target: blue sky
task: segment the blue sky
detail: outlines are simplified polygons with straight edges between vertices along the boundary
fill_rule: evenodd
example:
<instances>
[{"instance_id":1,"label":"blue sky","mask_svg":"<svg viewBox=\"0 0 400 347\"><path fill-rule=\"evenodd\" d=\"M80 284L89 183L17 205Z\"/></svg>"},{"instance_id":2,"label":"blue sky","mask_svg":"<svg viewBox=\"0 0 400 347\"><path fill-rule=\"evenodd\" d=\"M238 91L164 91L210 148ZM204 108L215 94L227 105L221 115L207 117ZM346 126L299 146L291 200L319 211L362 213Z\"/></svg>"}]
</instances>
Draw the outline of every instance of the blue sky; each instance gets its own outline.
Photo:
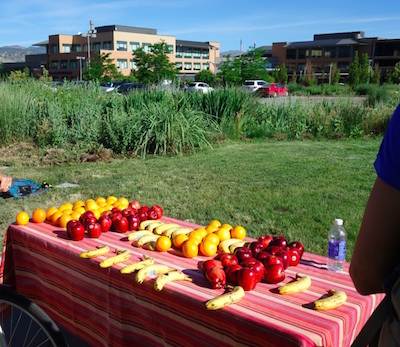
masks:
<instances>
[{"instance_id":1,"label":"blue sky","mask_svg":"<svg viewBox=\"0 0 400 347\"><path fill-rule=\"evenodd\" d=\"M400 0L388 0L380 2L375 0L338 0L334 1L288 0L280 2L251 0L232 1L212 0L193 1L189 0L114 0L87 0L83 1L73 0L56 1L52 0L14 0L2 2L0 13L0 46L17 45L26 47L45 40L52 34L75 34L89 30L89 21L93 20L95 26L99 26L116 24L157 29L158 34L174 36L178 39L200 41L216 41L221 43L221 52L239 49L241 39L244 52L255 43L257 47L283 41L311 41L314 34L350 31L364 31L366 37L400 38Z\"/></svg>"}]
</instances>

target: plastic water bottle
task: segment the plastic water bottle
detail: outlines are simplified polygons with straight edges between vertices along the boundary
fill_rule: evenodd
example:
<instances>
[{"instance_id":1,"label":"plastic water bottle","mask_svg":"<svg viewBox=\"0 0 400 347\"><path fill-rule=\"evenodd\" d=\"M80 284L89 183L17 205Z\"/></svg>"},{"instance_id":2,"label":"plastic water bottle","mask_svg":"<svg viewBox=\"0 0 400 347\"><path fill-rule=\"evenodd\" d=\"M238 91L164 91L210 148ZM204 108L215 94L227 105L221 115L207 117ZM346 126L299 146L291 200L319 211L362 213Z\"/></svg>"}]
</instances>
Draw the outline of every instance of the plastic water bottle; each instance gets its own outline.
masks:
<instances>
[{"instance_id":1,"label":"plastic water bottle","mask_svg":"<svg viewBox=\"0 0 400 347\"><path fill-rule=\"evenodd\" d=\"M338 271L343 270L343 264L346 258L346 254L347 234L343 226L343 219L335 219L334 224L330 230L328 236L329 240L328 245L328 250L327 269L334 271Z\"/></svg>"}]
</instances>

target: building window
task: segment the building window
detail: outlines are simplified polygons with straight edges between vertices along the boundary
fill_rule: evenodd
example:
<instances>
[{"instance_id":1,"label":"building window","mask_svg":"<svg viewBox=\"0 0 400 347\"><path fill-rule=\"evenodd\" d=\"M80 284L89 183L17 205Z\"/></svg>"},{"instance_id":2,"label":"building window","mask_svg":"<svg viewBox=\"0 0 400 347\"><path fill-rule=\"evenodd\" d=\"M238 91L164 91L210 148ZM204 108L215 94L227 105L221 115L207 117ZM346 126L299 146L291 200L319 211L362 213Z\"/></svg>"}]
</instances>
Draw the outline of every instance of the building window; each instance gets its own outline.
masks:
<instances>
[{"instance_id":1,"label":"building window","mask_svg":"<svg viewBox=\"0 0 400 347\"><path fill-rule=\"evenodd\" d=\"M125 41L117 41L117 51L127 51L127 42Z\"/></svg>"},{"instance_id":2,"label":"building window","mask_svg":"<svg viewBox=\"0 0 400 347\"><path fill-rule=\"evenodd\" d=\"M71 52L81 52L82 50L81 45L79 44L73 44L71 47Z\"/></svg>"},{"instance_id":3,"label":"building window","mask_svg":"<svg viewBox=\"0 0 400 347\"><path fill-rule=\"evenodd\" d=\"M351 56L351 47L349 46L339 46L338 53L339 58L350 58Z\"/></svg>"},{"instance_id":4,"label":"building window","mask_svg":"<svg viewBox=\"0 0 400 347\"><path fill-rule=\"evenodd\" d=\"M184 70L192 70L192 64L187 62L185 62L184 66Z\"/></svg>"},{"instance_id":5,"label":"building window","mask_svg":"<svg viewBox=\"0 0 400 347\"><path fill-rule=\"evenodd\" d=\"M174 52L174 46L172 45L167 45L168 51L169 54L173 54Z\"/></svg>"},{"instance_id":6,"label":"building window","mask_svg":"<svg viewBox=\"0 0 400 347\"><path fill-rule=\"evenodd\" d=\"M349 63L347 62L338 62L338 69L343 70L348 70L349 68Z\"/></svg>"},{"instance_id":7,"label":"building window","mask_svg":"<svg viewBox=\"0 0 400 347\"><path fill-rule=\"evenodd\" d=\"M51 53L59 53L59 49L57 44L52 44L51 47Z\"/></svg>"},{"instance_id":8,"label":"building window","mask_svg":"<svg viewBox=\"0 0 400 347\"><path fill-rule=\"evenodd\" d=\"M130 51L132 51L132 52L138 49L139 47L140 49L140 45L139 42L130 42Z\"/></svg>"},{"instance_id":9,"label":"building window","mask_svg":"<svg viewBox=\"0 0 400 347\"><path fill-rule=\"evenodd\" d=\"M131 70L135 70L137 69L137 65L135 61L134 60L130 60L130 68Z\"/></svg>"},{"instance_id":10,"label":"building window","mask_svg":"<svg viewBox=\"0 0 400 347\"><path fill-rule=\"evenodd\" d=\"M182 46L178 46L177 48L176 46L176 58L182 58L183 56L183 50Z\"/></svg>"},{"instance_id":11,"label":"building window","mask_svg":"<svg viewBox=\"0 0 400 347\"><path fill-rule=\"evenodd\" d=\"M304 49L299 49L298 52L298 59L306 59L308 56L308 50Z\"/></svg>"},{"instance_id":12,"label":"building window","mask_svg":"<svg viewBox=\"0 0 400 347\"><path fill-rule=\"evenodd\" d=\"M201 67L201 64L199 63L195 63L193 64L194 66L194 70L199 71L200 71Z\"/></svg>"},{"instance_id":13,"label":"building window","mask_svg":"<svg viewBox=\"0 0 400 347\"><path fill-rule=\"evenodd\" d=\"M200 59L201 57L201 50L199 49L194 49L193 52L193 58L196 59Z\"/></svg>"},{"instance_id":14,"label":"building window","mask_svg":"<svg viewBox=\"0 0 400 347\"><path fill-rule=\"evenodd\" d=\"M324 54L325 58L336 58L336 47L326 47L324 51Z\"/></svg>"},{"instance_id":15,"label":"building window","mask_svg":"<svg viewBox=\"0 0 400 347\"><path fill-rule=\"evenodd\" d=\"M78 61L76 60L71 60L70 63L70 68L73 69L77 69L78 67Z\"/></svg>"},{"instance_id":16,"label":"building window","mask_svg":"<svg viewBox=\"0 0 400 347\"><path fill-rule=\"evenodd\" d=\"M317 59L322 57L322 49L314 49L312 50L311 51L311 58L317 58Z\"/></svg>"},{"instance_id":17,"label":"building window","mask_svg":"<svg viewBox=\"0 0 400 347\"><path fill-rule=\"evenodd\" d=\"M192 58L192 53L191 49L187 48L184 48L184 58Z\"/></svg>"},{"instance_id":18,"label":"building window","mask_svg":"<svg viewBox=\"0 0 400 347\"><path fill-rule=\"evenodd\" d=\"M67 69L68 67L68 61L66 60L61 60L61 69Z\"/></svg>"},{"instance_id":19,"label":"building window","mask_svg":"<svg viewBox=\"0 0 400 347\"><path fill-rule=\"evenodd\" d=\"M93 45L93 51L100 51L101 49L101 42L94 42Z\"/></svg>"},{"instance_id":20,"label":"building window","mask_svg":"<svg viewBox=\"0 0 400 347\"><path fill-rule=\"evenodd\" d=\"M151 44L149 43L143 43L142 46L144 52L146 53L150 53L150 48Z\"/></svg>"},{"instance_id":21,"label":"building window","mask_svg":"<svg viewBox=\"0 0 400 347\"><path fill-rule=\"evenodd\" d=\"M296 59L296 50L294 49L287 49L286 52L286 59Z\"/></svg>"},{"instance_id":22,"label":"building window","mask_svg":"<svg viewBox=\"0 0 400 347\"><path fill-rule=\"evenodd\" d=\"M209 51L207 50L203 50L201 56L202 54L201 58L204 59L209 59Z\"/></svg>"},{"instance_id":23,"label":"building window","mask_svg":"<svg viewBox=\"0 0 400 347\"><path fill-rule=\"evenodd\" d=\"M209 70L210 68L210 67L209 63L203 63L203 70Z\"/></svg>"},{"instance_id":24,"label":"building window","mask_svg":"<svg viewBox=\"0 0 400 347\"><path fill-rule=\"evenodd\" d=\"M182 65L183 67L182 62L176 62L176 69L178 70L182 70Z\"/></svg>"},{"instance_id":25,"label":"building window","mask_svg":"<svg viewBox=\"0 0 400 347\"><path fill-rule=\"evenodd\" d=\"M127 59L117 59L117 68L120 69L127 69L128 67Z\"/></svg>"},{"instance_id":26,"label":"building window","mask_svg":"<svg viewBox=\"0 0 400 347\"><path fill-rule=\"evenodd\" d=\"M112 41L104 41L103 44L103 49L106 50L113 50L113 46Z\"/></svg>"},{"instance_id":27,"label":"building window","mask_svg":"<svg viewBox=\"0 0 400 347\"><path fill-rule=\"evenodd\" d=\"M51 64L51 68L54 69L59 69L59 61L52 61Z\"/></svg>"},{"instance_id":28,"label":"building window","mask_svg":"<svg viewBox=\"0 0 400 347\"><path fill-rule=\"evenodd\" d=\"M71 51L71 44L63 44L62 48L62 52L65 53L70 53Z\"/></svg>"}]
</instances>

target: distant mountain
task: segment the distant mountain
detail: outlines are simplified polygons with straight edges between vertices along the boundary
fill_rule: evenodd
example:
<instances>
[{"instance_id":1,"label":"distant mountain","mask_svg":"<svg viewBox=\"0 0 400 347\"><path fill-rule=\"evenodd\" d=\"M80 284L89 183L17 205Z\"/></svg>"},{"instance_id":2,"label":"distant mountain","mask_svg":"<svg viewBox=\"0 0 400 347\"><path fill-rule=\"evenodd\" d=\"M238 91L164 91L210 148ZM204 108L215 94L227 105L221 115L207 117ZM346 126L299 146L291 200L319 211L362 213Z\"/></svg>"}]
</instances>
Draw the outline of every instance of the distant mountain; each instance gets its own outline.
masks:
<instances>
[{"instance_id":1,"label":"distant mountain","mask_svg":"<svg viewBox=\"0 0 400 347\"><path fill-rule=\"evenodd\" d=\"M0 62L8 63L9 62L25 62L25 55L34 54L41 54L46 53L46 49L43 47L34 47L32 46L27 48L19 46L2 46L4 47L0 47Z\"/></svg>"}]
</instances>

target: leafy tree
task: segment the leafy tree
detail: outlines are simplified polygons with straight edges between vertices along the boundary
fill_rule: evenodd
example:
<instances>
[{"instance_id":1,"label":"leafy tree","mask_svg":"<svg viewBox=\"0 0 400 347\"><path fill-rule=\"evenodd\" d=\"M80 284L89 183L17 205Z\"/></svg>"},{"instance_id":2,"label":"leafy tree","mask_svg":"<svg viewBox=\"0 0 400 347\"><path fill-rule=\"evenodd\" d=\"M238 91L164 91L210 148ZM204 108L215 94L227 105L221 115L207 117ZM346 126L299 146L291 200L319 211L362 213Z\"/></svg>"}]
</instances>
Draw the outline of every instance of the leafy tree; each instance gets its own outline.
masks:
<instances>
[{"instance_id":1,"label":"leafy tree","mask_svg":"<svg viewBox=\"0 0 400 347\"><path fill-rule=\"evenodd\" d=\"M369 61L369 58L367 53L364 53L362 56L360 67L360 77L359 79L360 83L369 83L371 75L370 71L371 69Z\"/></svg>"},{"instance_id":2,"label":"leafy tree","mask_svg":"<svg viewBox=\"0 0 400 347\"><path fill-rule=\"evenodd\" d=\"M176 76L176 68L175 64L170 62L168 57L169 51L167 44L163 40L162 42L150 45L150 52L146 53L141 47L133 52L133 60L135 61L137 68L133 73L139 82L146 84L158 83L164 80L173 80Z\"/></svg>"},{"instance_id":3,"label":"leafy tree","mask_svg":"<svg viewBox=\"0 0 400 347\"><path fill-rule=\"evenodd\" d=\"M91 60L90 66L83 70L83 79L88 80L96 80L100 82L108 82L112 80L117 80L121 78L121 74L114 63L112 58L110 58L110 53L102 53L98 54L95 54Z\"/></svg>"},{"instance_id":4,"label":"leafy tree","mask_svg":"<svg viewBox=\"0 0 400 347\"><path fill-rule=\"evenodd\" d=\"M379 67L379 63L376 63L374 67L374 69L371 78L371 83L375 84L379 84L380 83L381 75L381 71Z\"/></svg>"},{"instance_id":5,"label":"leafy tree","mask_svg":"<svg viewBox=\"0 0 400 347\"><path fill-rule=\"evenodd\" d=\"M243 81L241 70L242 66L240 59L236 58L232 60L230 55L227 55L225 61L221 63L218 74L217 74L225 85L238 85L242 83Z\"/></svg>"},{"instance_id":6,"label":"leafy tree","mask_svg":"<svg viewBox=\"0 0 400 347\"><path fill-rule=\"evenodd\" d=\"M278 79L277 81L282 84L287 84L288 78L287 69L284 63L280 66L278 74Z\"/></svg>"},{"instance_id":7,"label":"leafy tree","mask_svg":"<svg viewBox=\"0 0 400 347\"><path fill-rule=\"evenodd\" d=\"M209 70L203 70L198 73L197 73L195 77L195 81L201 81L206 83L210 85L211 86L215 86L216 82L216 78L214 74Z\"/></svg>"},{"instance_id":8,"label":"leafy tree","mask_svg":"<svg viewBox=\"0 0 400 347\"><path fill-rule=\"evenodd\" d=\"M347 81L350 86L354 88L355 86L359 84L360 80L360 67L359 60L358 51L355 51L354 57L354 61L350 64L349 69L348 77Z\"/></svg>"},{"instance_id":9,"label":"leafy tree","mask_svg":"<svg viewBox=\"0 0 400 347\"><path fill-rule=\"evenodd\" d=\"M400 62L397 62L394 67L391 75L393 83L400 83Z\"/></svg>"},{"instance_id":10,"label":"leafy tree","mask_svg":"<svg viewBox=\"0 0 400 347\"><path fill-rule=\"evenodd\" d=\"M53 81L53 79L50 75L49 77L49 71L45 68L43 66L42 71L42 76L40 76L39 80L43 82L49 82Z\"/></svg>"},{"instance_id":11,"label":"leafy tree","mask_svg":"<svg viewBox=\"0 0 400 347\"><path fill-rule=\"evenodd\" d=\"M26 71L16 70L15 71L11 71L7 79L10 82L23 83L27 82L29 76L29 72L27 75Z\"/></svg>"}]
</instances>

